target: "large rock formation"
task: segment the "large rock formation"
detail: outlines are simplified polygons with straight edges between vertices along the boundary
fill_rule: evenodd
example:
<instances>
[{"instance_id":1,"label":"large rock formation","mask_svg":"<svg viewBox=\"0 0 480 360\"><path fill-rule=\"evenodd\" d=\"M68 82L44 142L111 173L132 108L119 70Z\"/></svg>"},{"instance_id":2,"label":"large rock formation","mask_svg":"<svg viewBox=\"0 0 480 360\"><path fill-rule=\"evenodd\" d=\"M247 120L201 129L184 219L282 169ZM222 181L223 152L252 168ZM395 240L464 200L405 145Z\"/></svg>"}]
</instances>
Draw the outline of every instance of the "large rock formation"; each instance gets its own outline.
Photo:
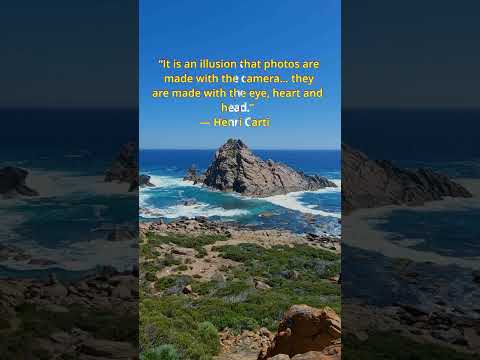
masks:
<instances>
[{"instance_id":1,"label":"large rock formation","mask_svg":"<svg viewBox=\"0 0 480 360\"><path fill-rule=\"evenodd\" d=\"M106 172L105 178L105 182L111 182L116 181L120 183L126 183L130 184L129 191L132 191L138 188L138 184L139 180L138 176L137 153L137 143L131 142L124 145L121 150L118 156L116 157L111 166Z\"/></svg>"},{"instance_id":2,"label":"large rock formation","mask_svg":"<svg viewBox=\"0 0 480 360\"><path fill-rule=\"evenodd\" d=\"M39 195L38 192L32 189L25 184L26 178L29 172L23 169L9 166L0 169L0 194L6 197L14 197L18 195L29 196L35 196Z\"/></svg>"},{"instance_id":3,"label":"large rock formation","mask_svg":"<svg viewBox=\"0 0 480 360\"><path fill-rule=\"evenodd\" d=\"M340 360L341 356L341 321L338 315L330 308L317 309L306 305L293 305L285 314L280 324L276 335L267 350L261 352L258 357L258 360L264 360L272 358L280 354L284 354L293 359L318 360L322 359L327 360Z\"/></svg>"},{"instance_id":4,"label":"large rock formation","mask_svg":"<svg viewBox=\"0 0 480 360\"><path fill-rule=\"evenodd\" d=\"M336 187L336 184L323 177L306 175L291 168L284 164L278 163L271 160L265 161L254 155L250 150L241 140L230 139L216 151L214 160L203 176L198 176L192 168L186 178L186 179L202 183L207 186L224 192L236 192L245 195L257 197L264 197L298 191L312 191L327 187Z\"/></svg>"},{"instance_id":5,"label":"large rock formation","mask_svg":"<svg viewBox=\"0 0 480 360\"><path fill-rule=\"evenodd\" d=\"M472 197L471 193L461 185L451 180L446 176L427 169L421 169L411 170L398 168L388 161L380 161L370 160L366 155L343 144L342 149L342 203L343 211L350 211L360 208L369 208L396 204L421 205L428 201L439 200L446 196L457 197Z\"/></svg>"}]
</instances>

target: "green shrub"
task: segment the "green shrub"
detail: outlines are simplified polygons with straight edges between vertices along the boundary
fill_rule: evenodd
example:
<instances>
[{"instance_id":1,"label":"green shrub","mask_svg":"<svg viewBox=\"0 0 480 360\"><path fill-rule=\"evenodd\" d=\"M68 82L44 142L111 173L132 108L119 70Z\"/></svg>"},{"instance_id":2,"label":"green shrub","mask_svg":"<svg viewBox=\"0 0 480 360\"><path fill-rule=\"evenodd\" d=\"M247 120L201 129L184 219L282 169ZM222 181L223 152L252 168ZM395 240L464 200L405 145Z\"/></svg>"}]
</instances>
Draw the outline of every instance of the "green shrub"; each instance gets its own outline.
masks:
<instances>
[{"instance_id":1,"label":"green shrub","mask_svg":"<svg viewBox=\"0 0 480 360\"><path fill-rule=\"evenodd\" d=\"M150 282L152 282L156 280L156 278L155 273L151 272L147 272L145 275L145 279Z\"/></svg>"},{"instance_id":2,"label":"green shrub","mask_svg":"<svg viewBox=\"0 0 480 360\"><path fill-rule=\"evenodd\" d=\"M140 252L141 256L147 259L153 258L159 255L155 249L159 244L172 243L182 247L195 249L197 252L196 257L201 258L207 255L204 246L227 240L228 237L224 235L207 235L193 236L174 234L170 234L163 236L157 235L153 233L147 233L144 238L144 242L140 246ZM165 266L179 265L177 264L166 261Z\"/></svg>"},{"instance_id":3,"label":"green shrub","mask_svg":"<svg viewBox=\"0 0 480 360\"><path fill-rule=\"evenodd\" d=\"M179 266L175 268L175 271L184 271L188 270L188 266L184 264L183 264L179 265Z\"/></svg>"},{"instance_id":4,"label":"green shrub","mask_svg":"<svg viewBox=\"0 0 480 360\"><path fill-rule=\"evenodd\" d=\"M340 314L340 286L325 278L331 274L338 274L340 267L340 256L330 252L303 245L291 247L279 246L264 248L255 244L241 244L215 247L220 256L241 263L230 269L225 269L225 281L200 281L193 277L176 275L165 277L156 281L155 288L163 291L161 296L152 297L146 291L140 305L141 326L140 331L140 340L142 348L146 349L163 344L172 344L177 350L181 360L207 360L218 354L219 348L218 330L231 329L236 333L246 330L254 330L265 326L274 332L285 311L293 304L305 304L316 307L330 306ZM186 296L178 289L188 283L199 298ZM255 278L267 283L272 287L267 290L256 290L255 285ZM294 271L297 275L291 276Z\"/></svg>"},{"instance_id":5,"label":"green shrub","mask_svg":"<svg viewBox=\"0 0 480 360\"><path fill-rule=\"evenodd\" d=\"M175 286L182 287L187 285L191 283L193 279L189 276L185 275L173 275L171 276L166 276L156 280L155 284L155 288L158 290L164 290Z\"/></svg>"},{"instance_id":6,"label":"green shrub","mask_svg":"<svg viewBox=\"0 0 480 360\"><path fill-rule=\"evenodd\" d=\"M174 346L168 344L165 345L161 345L149 350L142 352L140 356L140 360L179 360L180 358Z\"/></svg>"},{"instance_id":7,"label":"green shrub","mask_svg":"<svg viewBox=\"0 0 480 360\"><path fill-rule=\"evenodd\" d=\"M209 322L201 322L198 327L198 331L200 338L201 342L209 349L211 355L214 355L218 353L220 349L220 345L219 338L217 330L213 324Z\"/></svg>"},{"instance_id":8,"label":"green shrub","mask_svg":"<svg viewBox=\"0 0 480 360\"><path fill-rule=\"evenodd\" d=\"M192 309L190 300L182 296L168 296L158 299L145 299L140 302L140 341L142 348L150 348L158 346L162 344L171 344L176 348L180 359L197 360L203 360L210 359L217 354L220 348L220 343L218 333L215 327L211 324L205 322L196 317L195 311Z\"/></svg>"},{"instance_id":9,"label":"green shrub","mask_svg":"<svg viewBox=\"0 0 480 360\"><path fill-rule=\"evenodd\" d=\"M175 257L175 256L171 254L167 254L164 258L163 262L164 266L168 267L169 266L180 265L181 263L181 261Z\"/></svg>"}]
</instances>

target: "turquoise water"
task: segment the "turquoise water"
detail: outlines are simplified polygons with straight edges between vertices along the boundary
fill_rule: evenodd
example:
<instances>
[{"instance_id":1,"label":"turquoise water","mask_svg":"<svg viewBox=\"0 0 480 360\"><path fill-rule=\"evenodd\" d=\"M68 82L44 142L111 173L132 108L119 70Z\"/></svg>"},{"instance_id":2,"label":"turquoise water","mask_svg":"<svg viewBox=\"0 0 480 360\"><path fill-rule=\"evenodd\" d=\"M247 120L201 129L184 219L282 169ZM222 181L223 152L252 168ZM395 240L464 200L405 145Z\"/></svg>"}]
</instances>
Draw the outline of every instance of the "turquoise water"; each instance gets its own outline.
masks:
<instances>
[{"instance_id":1,"label":"turquoise water","mask_svg":"<svg viewBox=\"0 0 480 360\"><path fill-rule=\"evenodd\" d=\"M214 157L214 150L141 150L140 155L140 171L151 176L151 181L156 187L142 189L140 195L140 220L155 219L163 219L168 221L182 217L206 216L213 220L232 221L245 225L263 228L271 228L286 229L297 233L312 232L340 235L339 219L341 214L340 195L340 188L328 188L313 192L299 192L259 199L246 197L236 194L213 191L182 180L188 168L193 164L203 172ZM328 178L340 184L340 151L290 151L279 150L271 151L261 150L254 153L265 159L271 159L285 163L308 174L317 174Z\"/></svg>"},{"instance_id":2,"label":"turquoise water","mask_svg":"<svg viewBox=\"0 0 480 360\"><path fill-rule=\"evenodd\" d=\"M90 271L98 266L114 266L119 269L127 269L137 262L137 251L129 241L112 242L107 240L108 229L119 226L137 229L138 197L136 193L128 193L128 184L109 184L104 182L105 172L119 152L123 144L135 138L138 131L137 113L128 111L104 110L1 110L2 117L5 121L4 130L0 135L0 167L9 165L28 169L27 184L40 193L39 197L10 199L0 198L0 246L15 246L37 262L30 263L28 259L0 260L0 276L31 277L45 277L52 271L62 278L80 276L86 271ZM38 260L42 260L45 264L39 264Z\"/></svg>"}]
</instances>

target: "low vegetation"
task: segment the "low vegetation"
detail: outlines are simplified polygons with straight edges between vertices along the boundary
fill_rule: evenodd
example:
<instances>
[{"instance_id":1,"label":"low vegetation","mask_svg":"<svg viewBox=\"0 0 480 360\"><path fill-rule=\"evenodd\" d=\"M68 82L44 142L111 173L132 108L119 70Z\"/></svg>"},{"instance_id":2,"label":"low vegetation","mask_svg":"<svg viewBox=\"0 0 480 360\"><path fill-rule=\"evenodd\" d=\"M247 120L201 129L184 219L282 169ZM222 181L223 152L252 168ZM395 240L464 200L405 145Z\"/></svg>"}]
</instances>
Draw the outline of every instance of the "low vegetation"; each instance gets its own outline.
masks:
<instances>
[{"instance_id":1,"label":"low vegetation","mask_svg":"<svg viewBox=\"0 0 480 360\"><path fill-rule=\"evenodd\" d=\"M169 234L162 236L157 235L153 233L147 233L141 246L141 256L145 257L146 259L154 257L159 254L154 249L162 244L174 244L180 247L195 249L199 254L205 254L204 246L227 240L227 236L221 235L203 235L195 236L179 235Z\"/></svg>"},{"instance_id":2,"label":"low vegetation","mask_svg":"<svg viewBox=\"0 0 480 360\"><path fill-rule=\"evenodd\" d=\"M218 332L227 328L237 333L243 330L255 330L263 326L275 331L284 312L293 304L305 304L316 307L329 306L340 313L340 285L328 279L340 272L340 257L330 252L304 245L295 247L279 246L265 248L255 244L219 245L218 241L226 240L221 237L204 237L170 236L166 239L150 236L147 242L165 241L185 247L197 248L195 241L199 239L202 245L217 243L214 249L220 257L233 260L241 264L232 268L226 267L209 281L200 280L195 277L178 274L157 279L153 277L145 278L146 283L153 284L153 293L150 286L142 286L140 312L141 321L140 334L140 342L144 354L148 354L159 346L168 345L174 348L180 359L210 359L219 352L220 345ZM191 286L194 296L182 294L187 285ZM152 272L149 265L141 271ZM157 259L160 263L165 259Z\"/></svg>"}]
</instances>

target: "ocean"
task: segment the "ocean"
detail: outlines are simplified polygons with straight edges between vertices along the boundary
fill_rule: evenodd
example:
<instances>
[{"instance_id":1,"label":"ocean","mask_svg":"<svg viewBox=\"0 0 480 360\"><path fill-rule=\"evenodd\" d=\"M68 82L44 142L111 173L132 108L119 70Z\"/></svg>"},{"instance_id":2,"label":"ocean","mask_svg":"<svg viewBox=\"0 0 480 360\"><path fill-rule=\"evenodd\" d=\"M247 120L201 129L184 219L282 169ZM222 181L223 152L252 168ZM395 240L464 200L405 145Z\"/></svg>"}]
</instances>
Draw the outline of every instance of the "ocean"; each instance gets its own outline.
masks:
<instances>
[{"instance_id":1,"label":"ocean","mask_svg":"<svg viewBox=\"0 0 480 360\"><path fill-rule=\"evenodd\" d=\"M0 247L14 246L24 252L29 258L5 259L0 256L0 277L47 277L49 273L55 272L59 278L70 278L79 276L100 266L114 266L120 269L128 268L137 263L137 252L130 242L107 240L108 230L118 226L137 227L138 193L128 193L128 184L104 183L105 173L124 144L138 137L138 119L136 111L120 110L74 109L53 110L37 109L26 110L13 109L0 111L0 115L4 121L0 141L1 158L0 166L16 166L28 170L27 185L39 192L40 196L9 199L0 198Z\"/></svg>"},{"instance_id":2,"label":"ocean","mask_svg":"<svg viewBox=\"0 0 480 360\"><path fill-rule=\"evenodd\" d=\"M433 253L451 259L478 261L480 254L480 227L478 221L480 210L479 192L480 186L480 161L477 157L466 160L444 161L396 160L395 163L399 166L409 168L428 168L448 176L453 180L465 186L472 194L473 198L445 198L440 201L429 202L419 207L398 206L385 211L377 211L370 222L372 229L382 233L386 241L402 248L406 248L417 252L420 259L423 254Z\"/></svg>"},{"instance_id":3,"label":"ocean","mask_svg":"<svg viewBox=\"0 0 480 360\"><path fill-rule=\"evenodd\" d=\"M208 189L182 180L189 167L195 165L199 171L204 172L214 157L215 150L140 150L140 172L149 175L155 187L141 189L139 204L141 221L160 219L168 221L182 217L205 216L212 220L233 221L243 225L258 228L268 228L283 229L298 233L310 233L340 235L341 198L340 151L330 150L252 150L255 154L264 159L271 159L282 162L305 173L323 176L337 183L339 187L310 192L298 192L264 198L252 198L233 193L225 193Z\"/></svg>"},{"instance_id":4,"label":"ocean","mask_svg":"<svg viewBox=\"0 0 480 360\"><path fill-rule=\"evenodd\" d=\"M480 111L476 109L350 109L342 112L342 141L356 149L363 151L372 159L381 160L389 160L401 168L430 168L464 184L475 196L471 199L449 199L429 203L421 207L398 207L389 211L377 211L372 216L371 227L382 233L386 241L400 247L415 250L418 254L431 253L453 258L474 258L480 256L478 215L480 211L479 193L480 177L480 148L478 144L478 134L480 130ZM357 232L352 228L352 235L345 230L344 234L346 241Z\"/></svg>"},{"instance_id":5,"label":"ocean","mask_svg":"<svg viewBox=\"0 0 480 360\"><path fill-rule=\"evenodd\" d=\"M480 110L413 109L407 110L390 109L374 110L365 109L342 112L342 140L347 144L367 154L371 159L392 161L396 165L403 168L428 168L446 175L463 185L472 192L473 198L447 198L413 207L397 205L356 211L342 219L342 303L367 303L381 307L402 304L408 304L439 313L464 316L478 321L480 292L475 280L475 271L480 270L480 228L478 218L480 211L480 149L478 141ZM350 326L349 316L356 319L346 308L342 313L346 326Z\"/></svg>"}]
</instances>

